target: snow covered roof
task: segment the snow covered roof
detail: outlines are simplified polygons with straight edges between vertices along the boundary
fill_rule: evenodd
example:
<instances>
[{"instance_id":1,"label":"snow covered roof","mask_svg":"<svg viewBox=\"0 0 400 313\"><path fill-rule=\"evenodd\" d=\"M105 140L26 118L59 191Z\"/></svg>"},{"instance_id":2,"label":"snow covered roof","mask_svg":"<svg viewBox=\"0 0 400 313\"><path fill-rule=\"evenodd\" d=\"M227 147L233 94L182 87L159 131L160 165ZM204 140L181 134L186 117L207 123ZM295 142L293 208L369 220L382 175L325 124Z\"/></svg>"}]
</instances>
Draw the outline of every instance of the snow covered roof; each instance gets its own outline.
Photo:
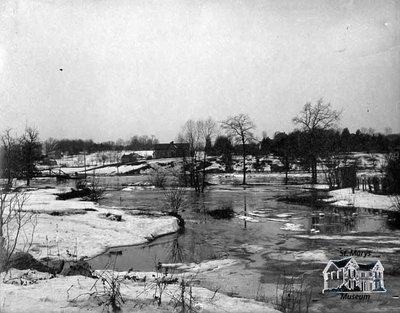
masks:
<instances>
[{"instance_id":1,"label":"snow covered roof","mask_svg":"<svg viewBox=\"0 0 400 313\"><path fill-rule=\"evenodd\" d=\"M323 272L326 272L330 270L333 264L337 269L338 269L346 267L350 262L352 263L361 270L364 271L370 271L374 269L379 270L384 270L383 266L379 260L368 264L361 264L357 263L355 259L352 257L342 259L338 260L330 260L326 266Z\"/></svg>"},{"instance_id":2,"label":"snow covered roof","mask_svg":"<svg viewBox=\"0 0 400 313\"><path fill-rule=\"evenodd\" d=\"M351 257L349 258L338 260L333 260L332 262L339 268L345 267L349 262L352 258Z\"/></svg>"},{"instance_id":3,"label":"snow covered roof","mask_svg":"<svg viewBox=\"0 0 400 313\"><path fill-rule=\"evenodd\" d=\"M366 264L359 264L360 270L369 271L373 270L374 269L379 269L383 270L383 267L379 260L377 261L372 263Z\"/></svg>"},{"instance_id":4,"label":"snow covered roof","mask_svg":"<svg viewBox=\"0 0 400 313\"><path fill-rule=\"evenodd\" d=\"M336 269L333 269L333 270L337 270L346 267L346 265L350 262L351 262L358 266L357 262L351 257L349 258L348 258L337 260L330 260L323 271L323 273L325 273L332 270L332 267L334 265Z\"/></svg>"},{"instance_id":5,"label":"snow covered roof","mask_svg":"<svg viewBox=\"0 0 400 313\"><path fill-rule=\"evenodd\" d=\"M188 149L190 145L187 143L174 143L173 141L169 143L154 144L154 150L167 150L171 147L177 148Z\"/></svg>"}]
</instances>

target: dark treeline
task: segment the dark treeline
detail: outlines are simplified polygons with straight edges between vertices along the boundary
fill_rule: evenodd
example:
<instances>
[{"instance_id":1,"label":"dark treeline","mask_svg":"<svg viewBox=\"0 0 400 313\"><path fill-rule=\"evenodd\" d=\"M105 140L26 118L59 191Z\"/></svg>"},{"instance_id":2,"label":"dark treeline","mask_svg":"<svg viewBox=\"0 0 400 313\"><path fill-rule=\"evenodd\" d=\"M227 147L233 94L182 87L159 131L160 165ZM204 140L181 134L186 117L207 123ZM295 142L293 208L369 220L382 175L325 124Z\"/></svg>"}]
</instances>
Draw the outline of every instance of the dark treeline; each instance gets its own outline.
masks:
<instances>
[{"instance_id":1,"label":"dark treeline","mask_svg":"<svg viewBox=\"0 0 400 313\"><path fill-rule=\"evenodd\" d=\"M130 150L137 150L135 151L144 150L152 150L154 146L154 145L159 143L158 139L154 136L153 135L150 137L146 135L142 135L144 136L133 136L130 140L126 145L126 148Z\"/></svg>"},{"instance_id":2,"label":"dark treeline","mask_svg":"<svg viewBox=\"0 0 400 313\"><path fill-rule=\"evenodd\" d=\"M158 143L158 139L153 136L149 137L149 136L144 135L142 136L134 136L129 140L125 141L119 138L117 141L109 141L97 143L90 139L89 140L75 139L63 139L59 140L50 138L43 142L45 154L62 154L66 153L70 155L78 154L84 152L89 153L114 150L112 151L129 150L152 150L154 145Z\"/></svg>"},{"instance_id":3,"label":"dark treeline","mask_svg":"<svg viewBox=\"0 0 400 313\"><path fill-rule=\"evenodd\" d=\"M350 133L347 127L340 131L330 129L321 131L318 135L320 143L319 147L321 151L350 152L364 152L368 153L377 152L389 152L400 146L400 134L394 134L385 135L380 133L373 133L372 131L358 130L354 133ZM62 154L66 153L70 155L78 154L84 152L89 153L105 151L138 150L152 150L155 144L159 143L158 139L153 136L144 136L134 136L129 140L118 139L117 141L109 141L97 143L92 140L72 139L63 139L59 140L50 138L43 142L43 150L45 154ZM253 142L246 145L247 153L251 155L265 155L271 153L279 155L283 154L298 155L303 154L309 148L303 131L295 130L289 133L281 132L275 133L273 138L265 137L259 141L253 140ZM230 158L230 155L240 155L242 152L242 145L233 143L228 137L221 135L216 138L214 144L208 146L208 155L223 155L224 158Z\"/></svg>"},{"instance_id":4,"label":"dark treeline","mask_svg":"<svg viewBox=\"0 0 400 313\"><path fill-rule=\"evenodd\" d=\"M46 148L46 153L53 152L67 153L71 155L74 154L78 154L82 152L86 152L89 153L101 151L112 150L123 149L123 146L119 146L114 142L110 141L108 142L96 143L92 140L70 139L63 139L61 140L56 140L53 148L49 149ZM44 145L46 146L46 141Z\"/></svg>"},{"instance_id":5,"label":"dark treeline","mask_svg":"<svg viewBox=\"0 0 400 313\"><path fill-rule=\"evenodd\" d=\"M400 134L384 135L380 133L368 133L358 130L354 133L350 133L347 127L340 132L332 129L326 130L321 130L316 136L321 150L328 151L334 150L338 152L364 152L368 153L381 152L390 152L399 147L400 145ZM292 154L300 153L302 149L306 151L309 147L306 141L307 139L302 131L296 130L287 134L283 132L276 132L273 139L267 137L263 138L260 143L260 150L261 154L272 153L279 154L286 150L290 149Z\"/></svg>"},{"instance_id":6,"label":"dark treeline","mask_svg":"<svg viewBox=\"0 0 400 313\"><path fill-rule=\"evenodd\" d=\"M315 136L318 143L319 150L324 151L341 152L345 153L350 152L367 152L365 153L391 152L400 146L400 134L396 134L384 135L380 133L363 132L358 130L354 133L350 133L347 127L341 131L331 129L325 130L320 130ZM310 147L307 141L308 139L304 132L299 130L295 130L289 133L281 132L275 133L273 138L265 137L259 142L254 141L246 146L248 154L253 155L265 155L271 153L278 155L287 154L294 156L304 155ZM218 136L209 154L223 155L227 154L240 155L242 152L242 146L233 144L226 136Z\"/></svg>"}]
</instances>

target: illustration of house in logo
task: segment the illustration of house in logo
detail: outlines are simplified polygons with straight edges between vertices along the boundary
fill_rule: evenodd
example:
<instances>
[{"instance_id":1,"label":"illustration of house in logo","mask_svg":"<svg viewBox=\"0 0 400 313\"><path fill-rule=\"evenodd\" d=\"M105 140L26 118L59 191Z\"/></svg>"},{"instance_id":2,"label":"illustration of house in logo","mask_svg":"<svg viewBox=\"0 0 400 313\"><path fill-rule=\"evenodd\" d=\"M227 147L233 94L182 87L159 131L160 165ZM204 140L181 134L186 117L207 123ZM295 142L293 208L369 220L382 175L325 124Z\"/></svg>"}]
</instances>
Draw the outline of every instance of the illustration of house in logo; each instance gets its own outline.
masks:
<instances>
[{"instance_id":1,"label":"illustration of house in logo","mask_svg":"<svg viewBox=\"0 0 400 313\"><path fill-rule=\"evenodd\" d=\"M358 264L354 258L351 257L339 260L330 260L323 271L324 283L324 288L322 293L329 292L338 292L342 293L349 292L361 292L365 293L386 292L383 276L384 268L379 260L369 264Z\"/></svg>"}]
</instances>

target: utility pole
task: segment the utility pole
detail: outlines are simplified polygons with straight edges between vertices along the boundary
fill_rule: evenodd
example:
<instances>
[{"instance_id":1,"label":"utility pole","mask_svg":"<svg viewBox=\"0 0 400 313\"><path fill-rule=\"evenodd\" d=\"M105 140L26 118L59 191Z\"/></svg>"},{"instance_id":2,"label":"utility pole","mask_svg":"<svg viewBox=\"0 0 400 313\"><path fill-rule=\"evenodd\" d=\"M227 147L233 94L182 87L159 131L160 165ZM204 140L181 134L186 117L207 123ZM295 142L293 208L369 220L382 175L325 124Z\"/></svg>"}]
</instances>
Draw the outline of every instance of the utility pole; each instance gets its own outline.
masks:
<instances>
[{"instance_id":1,"label":"utility pole","mask_svg":"<svg viewBox=\"0 0 400 313\"><path fill-rule=\"evenodd\" d=\"M85 181L87 177L86 168L86 150L84 150L84 173Z\"/></svg>"}]
</instances>

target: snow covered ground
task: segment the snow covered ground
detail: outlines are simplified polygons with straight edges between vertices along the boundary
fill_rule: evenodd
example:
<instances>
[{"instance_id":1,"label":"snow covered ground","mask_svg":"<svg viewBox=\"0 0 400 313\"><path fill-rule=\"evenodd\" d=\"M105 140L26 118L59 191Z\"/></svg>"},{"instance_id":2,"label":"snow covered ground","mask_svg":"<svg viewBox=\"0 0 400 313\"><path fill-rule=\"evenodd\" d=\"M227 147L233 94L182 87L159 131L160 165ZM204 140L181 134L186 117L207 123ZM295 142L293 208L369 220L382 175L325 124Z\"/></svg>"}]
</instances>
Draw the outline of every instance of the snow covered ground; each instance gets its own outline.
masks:
<instances>
[{"instance_id":1,"label":"snow covered ground","mask_svg":"<svg viewBox=\"0 0 400 313\"><path fill-rule=\"evenodd\" d=\"M124 211L107 209L90 202L73 199L64 201L56 199L55 193L63 191L59 189L39 189L27 192L28 199L24 209L36 213L37 221L31 252L34 257L59 257L69 259L72 251L79 258L84 256L91 257L104 252L108 247L139 244L144 243L156 237L178 231L177 218L165 216L161 217L139 216L130 215ZM112 214L121 215L121 221L113 220L106 218ZM33 225L28 224L25 230L29 234ZM24 243L20 242L21 248Z\"/></svg>"},{"instance_id":2,"label":"snow covered ground","mask_svg":"<svg viewBox=\"0 0 400 313\"><path fill-rule=\"evenodd\" d=\"M322 200L333 205L344 207L352 207L373 209L377 209L391 211L397 210L394 206L394 198L390 196L384 195L379 195L371 193L364 191L356 190L353 195L351 188L346 188L330 191L329 194L330 198Z\"/></svg>"},{"instance_id":3,"label":"snow covered ground","mask_svg":"<svg viewBox=\"0 0 400 313\"><path fill-rule=\"evenodd\" d=\"M172 217L162 216L155 217L131 215L125 211L103 208L91 202L80 201L76 199L63 201L57 200L55 193L66 191L66 188L61 189L50 188L46 189L32 189L26 192L28 198L24 210L34 213L38 219L30 252L37 259L45 257L71 259L94 256L102 252L108 247L143 243L158 236L177 231L178 227L176 219ZM80 276L65 277L61 275L54 277L50 274L29 270L18 270L12 269L7 273L0 274L0 312L13 312L104 312L104 301L102 280ZM113 273L119 277L121 295L124 300L123 312L180 312L180 308L176 306L180 293L179 281L183 278L188 281L200 273L217 272L234 265L236 260L216 260L199 264L183 264L173 265L185 273L175 276L180 279L177 283L168 285L164 293L161 307L154 303L155 279L156 273L133 273L141 278L147 277L146 281L137 281L125 277L128 273ZM248 299L227 296L214 290L205 289L193 284L193 306L197 312L256 312L273 313L278 312L269 304ZM121 221L106 219L107 214L121 215ZM30 232L32 226L28 224L25 229L26 233ZM25 243L21 242L18 248L22 248Z\"/></svg>"},{"instance_id":4,"label":"snow covered ground","mask_svg":"<svg viewBox=\"0 0 400 313\"><path fill-rule=\"evenodd\" d=\"M14 312L18 313L33 312L61 312L65 313L80 312L108 312L101 303L108 299L102 295L103 287L101 280L80 276L58 277L50 279L49 275L35 272L13 270L6 275L0 275L0 308L1 312ZM123 301L122 312L181 312L181 307L179 301L181 291L178 284L167 285L162 297L161 307L157 305L154 301L155 284L152 275L142 274L134 275L142 280L144 276L149 277L145 282L136 282L131 279L122 279L128 273L113 273L120 280L120 290ZM230 312L279 313L270 304L242 298L230 297L216 291L194 286L192 290L192 306L193 312ZM31 277L23 281L34 282L25 286L18 285L25 275ZM189 275L185 281L191 281Z\"/></svg>"}]
</instances>

